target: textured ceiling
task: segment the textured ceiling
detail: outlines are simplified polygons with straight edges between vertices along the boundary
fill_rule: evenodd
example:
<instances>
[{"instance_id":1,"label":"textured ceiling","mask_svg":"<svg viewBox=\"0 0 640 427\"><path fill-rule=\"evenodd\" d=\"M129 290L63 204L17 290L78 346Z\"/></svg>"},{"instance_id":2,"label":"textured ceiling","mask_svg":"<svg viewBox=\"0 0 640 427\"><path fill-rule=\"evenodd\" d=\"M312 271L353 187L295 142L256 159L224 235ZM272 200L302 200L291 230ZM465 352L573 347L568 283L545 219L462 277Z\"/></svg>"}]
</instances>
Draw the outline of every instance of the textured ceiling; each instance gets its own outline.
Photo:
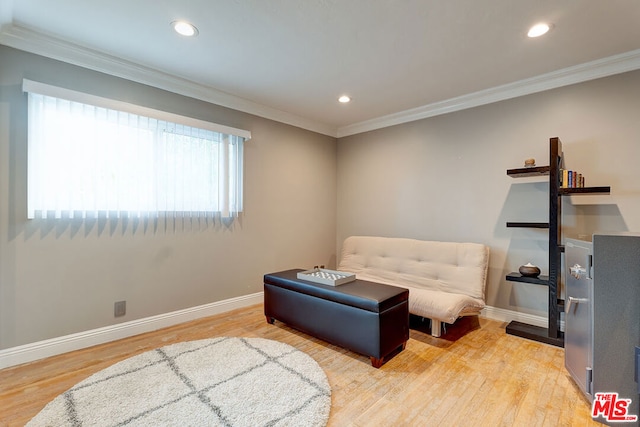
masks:
<instances>
[{"instance_id":1,"label":"textured ceiling","mask_svg":"<svg viewBox=\"0 0 640 427\"><path fill-rule=\"evenodd\" d=\"M640 0L538 0L534 1L488 0L195 0L188 1L166 0L1 0L0 21L6 34L19 29L74 45L187 80L241 99L336 129L379 118L616 55L640 49ZM187 19L199 28L199 37L188 40L173 33L169 24L177 19ZM536 39L526 38L527 27L542 20L554 23L554 29L546 36ZM335 99L345 92L354 99L349 105L338 104Z\"/></svg>"}]
</instances>

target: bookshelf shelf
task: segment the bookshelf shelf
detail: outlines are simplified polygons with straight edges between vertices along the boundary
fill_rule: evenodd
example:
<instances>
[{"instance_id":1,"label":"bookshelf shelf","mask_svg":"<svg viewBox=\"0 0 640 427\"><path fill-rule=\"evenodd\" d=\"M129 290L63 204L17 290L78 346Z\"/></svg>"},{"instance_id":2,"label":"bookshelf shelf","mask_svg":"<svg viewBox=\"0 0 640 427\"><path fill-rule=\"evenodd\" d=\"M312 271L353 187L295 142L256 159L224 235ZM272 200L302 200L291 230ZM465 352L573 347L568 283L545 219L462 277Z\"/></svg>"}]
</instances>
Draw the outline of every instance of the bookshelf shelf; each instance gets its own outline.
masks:
<instances>
[{"instance_id":1,"label":"bookshelf shelf","mask_svg":"<svg viewBox=\"0 0 640 427\"><path fill-rule=\"evenodd\" d=\"M541 176L545 176L549 175L550 171L550 166L539 166L537 167L530 167L511 169L507 170L507 175L508 175L514 178L526 177Z\"/></svg>"},{"instance_id":2,"label":"bookshelf shelf","mask_svg":"<svg viewBox=\"0 0 640 427\"><path fill-rule=\"evenodd\" d=\"M592 187L570 188L559 188L557 192L561 195L568 195L591 194L610 194L610 186L602 186L600 187Z\"/></svg>"},{"instance_id":3,"label":"bookshelf shelf","mask_svg":"<svg viewBox=\"0 0 640 427\"><path fill-rule=\"evenodd\" d=\"M549 223L547 222L507 222L506 225L509 228L533 228L548 229L549 227Z\"/></svg>"},{"instance_id":4,"label":"bookshelf shelf","mask_svg":"<svg viewBox=\"0 0 640 427\"><path fill-rule=\"evenodd\" d=\"M537 277L531 277L523 276L517 272L513 272L506 275L506 280L511 281L517 282L534 284L548 286L549 284L549 280L548 276L541 275Z\"/></svg>"}]
</instances>

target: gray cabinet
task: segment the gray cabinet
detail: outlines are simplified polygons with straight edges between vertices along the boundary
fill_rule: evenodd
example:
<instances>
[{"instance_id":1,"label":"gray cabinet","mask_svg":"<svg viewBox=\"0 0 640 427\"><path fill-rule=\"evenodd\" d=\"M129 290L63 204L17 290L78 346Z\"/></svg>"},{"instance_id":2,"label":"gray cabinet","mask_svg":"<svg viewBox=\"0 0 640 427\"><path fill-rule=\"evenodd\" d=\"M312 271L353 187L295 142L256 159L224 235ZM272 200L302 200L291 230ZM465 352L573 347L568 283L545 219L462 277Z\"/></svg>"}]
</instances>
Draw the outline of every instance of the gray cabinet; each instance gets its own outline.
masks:
<instances>
[{"instance_id":1,"label":"gray cabinet","mask_svg":"<svg viewBox=\"0 0 640 427\"><path fill-rule=\"evenodd\" d=\"M640 234L594 234L593 243L568 240L565 251L566 264L565 363L570 374L589 399L593 400L598 393L617 393L620 399L631 399L627 414L640 416L640 401L637 366L639 362L636 349L640 346ZM610 425L601 415L597 420ZM624 425L640 425L638 421Z\"/></svg>"},{"instance_id":2,"label":"gray cabinet","mask_svg":"<svg viewBox=\"0 0 640 427\"><path fill-rule=\"evenodd\" d=\"M618 392L620 397L632 399L630 413L640 416L640 397L638 390L636 366L635 347L640 345L640 234L632 235L601 235L597 234L593 236L594 264L594 281L593 388L593 393Z\"/></svg>"},{"instance_id":3,"label":"gray cabinet","mask_svg":"<svg viewBox=\"0 0 640 427\"><path fill-rule=\"evenodd\" d=\"M576 383L587 397L592 400L593 396L592 385L593 345L593 270L592 243L571 239L566 239L565 246L565 260L566 264L565 287L565 366Z\"/></svg>"}]
</instances>

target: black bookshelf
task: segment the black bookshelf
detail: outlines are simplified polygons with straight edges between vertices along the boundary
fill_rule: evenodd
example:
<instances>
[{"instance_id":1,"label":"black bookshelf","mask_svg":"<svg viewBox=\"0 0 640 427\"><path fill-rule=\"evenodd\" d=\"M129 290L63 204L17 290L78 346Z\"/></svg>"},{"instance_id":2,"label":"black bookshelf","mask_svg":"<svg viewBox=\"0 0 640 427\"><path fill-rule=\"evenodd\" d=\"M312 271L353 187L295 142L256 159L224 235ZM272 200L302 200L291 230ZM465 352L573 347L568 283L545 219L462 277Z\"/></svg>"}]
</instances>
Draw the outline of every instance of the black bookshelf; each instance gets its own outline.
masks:
<instances>
[{"instance_id":1,"label":"black bookshelf","mask_svg":"<svg viewBox=\"0 0 640 427\"><path fill-rule=\"evenodd\" d=\"M517 273L510 273L506 275L506 280L521 283L546 286L548 290L548 327L546 328L515 321L509 323L506 329L506 333L561 347L564 347L564 335L560 328L560 315L564 310L564 300L559 299L559 286L561 274L561 257L565 249L562 243L561 221L562 215L562 197L574 195L601 194L610 194L610 186L571 188L560 188L560 175L564 165L564 161L561 141L556 136L550 140L549 157L549 166L541 166L530 168L507 169L507 174L513 178L544 176L549 176L549 209L548 222L507 222L507 227L547 228L549 235L548 244L549 272L547 276L538 276L537 278L525 277Z\"/></svg>"}]
</instances>

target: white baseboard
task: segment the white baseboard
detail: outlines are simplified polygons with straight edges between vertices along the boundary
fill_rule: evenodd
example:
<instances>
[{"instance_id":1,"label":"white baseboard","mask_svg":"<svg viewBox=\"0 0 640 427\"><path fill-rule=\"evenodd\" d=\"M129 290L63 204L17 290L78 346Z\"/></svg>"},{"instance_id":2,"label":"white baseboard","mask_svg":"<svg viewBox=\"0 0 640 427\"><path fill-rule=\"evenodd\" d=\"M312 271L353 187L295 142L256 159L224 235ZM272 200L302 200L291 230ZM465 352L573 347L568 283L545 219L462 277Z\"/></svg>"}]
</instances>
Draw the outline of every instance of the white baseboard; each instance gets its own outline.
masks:
<instances>
[{"instance_id":1,"label":"white baseboard","mask_svg":"<svg viewBox=\"0 0 640 427\"><path fill-rule=\"evenodd\" d=\"M152 331L197 319L218 314L263 302L263 292L257 293L159 315L101 328L19 346L0 351L0 370L9 367L84 348ZM481 316L494 320L505 322L518 321L541 327L548 327L548 321L546 317L534 315L488 306L482 310Z\"/></svg>"},{"instance_id":2,"label":"white baseboard","mask_svg":"<svg viewBox=\"0 0 640 427\"><path fill-rule=\"evenodd\" d=\"M512 311L495 307L487 306L482 311L480 315L481 317L485 317L490 319L505 322L518 321L524 323L545 328L548 328L548 317L534 315ZM559 325L559 329L564 332L565 329L565 324L564 320L560 320Z\"/></svg>"},{"instance_id":3,"label":"white baseboard","mask_svg":"<svg viewBox=\"0 0 640 427\"><path fill-rule=\"evenodd\" d=\"M14 347L0 351L0 369L6 368L60 354L152 331L208 316L214 315L263 302L263 291L252 294L238 297L186 309L87 331Z\"/></svg>"},{"instance_id":4,"label":"white baseboard","mask_svg":"<svg viewBox=\"0 0 640 427\"><path fill-rule=\"evenodd\" d=\"M514 311L490 306L486 306L481 312L481 316L490 319L505 322L517 321L545 328L548 327L548 321L547 317L540 316L524 313Z\"/></svg>"}]
</instances>

